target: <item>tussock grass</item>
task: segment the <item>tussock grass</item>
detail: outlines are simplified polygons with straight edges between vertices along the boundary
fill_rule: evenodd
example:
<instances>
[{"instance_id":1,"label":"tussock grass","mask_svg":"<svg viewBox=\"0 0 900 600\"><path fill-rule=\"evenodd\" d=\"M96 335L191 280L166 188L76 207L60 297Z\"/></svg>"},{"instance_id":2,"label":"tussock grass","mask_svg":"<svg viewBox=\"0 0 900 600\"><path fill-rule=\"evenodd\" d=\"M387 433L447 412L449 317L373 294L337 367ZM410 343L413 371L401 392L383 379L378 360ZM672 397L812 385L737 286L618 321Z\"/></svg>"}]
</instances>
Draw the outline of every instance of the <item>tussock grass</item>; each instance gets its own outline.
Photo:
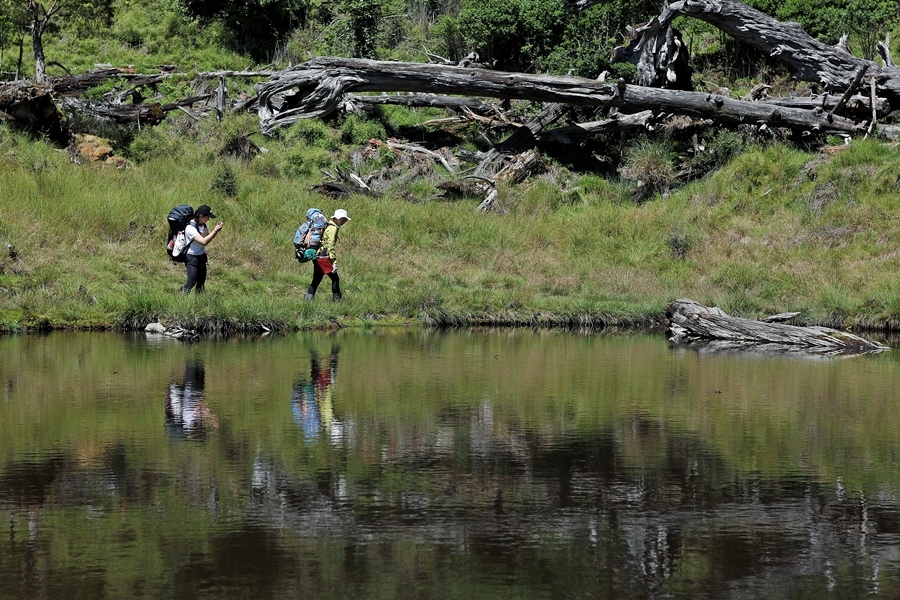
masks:
<instances>
[{"instance_id":1,"label":"tussock grass","mask_svg":"<svg viewBox=\"0 0 900 600\"><path fill-rule=\"evenodd\" d=\"M208 332L282 330L406 323L455 326L463 324L572 327L655 326L669 301L687 296L737 315L753 317L799 309L805 322L886 327L899 322L900 223L896 195L900 158L894 148L874 141L859 141L832 156L820 156L779 145L747 150L713 173L682 188L634 202L628 183L586 174L565 192L546 179L502 191L499 213L477 214L478 199L450 202L434 199L427 183L415 188L399 182L378 198L358 196L339 201L317 195L310 188L320 181L319 166L341 162L340 130L307 121L273 139L253 138L268 151L248 163L220 156L216 149L246 128L244 121L228 122L219 130L178 121L139 133L132 145L132 168L123 170L75 164L65 152L0 130L0 330L31 328L139 328L156 319ZM185 270L165 257L166 213L178 203L210 204L226 226L210 247L210 273L206 296L180 296ZM354 219L341 231L338 260L345 302L332 304L327 278L313 303L302 300L312 269L293 260L291 237L309 207L346 208ZM356 121L342 132L352 138L365 129ZM16 260L6 254L7 243L16 248ZM215 185L227 171L229 186Z\"/></svg>"}]
</instances>

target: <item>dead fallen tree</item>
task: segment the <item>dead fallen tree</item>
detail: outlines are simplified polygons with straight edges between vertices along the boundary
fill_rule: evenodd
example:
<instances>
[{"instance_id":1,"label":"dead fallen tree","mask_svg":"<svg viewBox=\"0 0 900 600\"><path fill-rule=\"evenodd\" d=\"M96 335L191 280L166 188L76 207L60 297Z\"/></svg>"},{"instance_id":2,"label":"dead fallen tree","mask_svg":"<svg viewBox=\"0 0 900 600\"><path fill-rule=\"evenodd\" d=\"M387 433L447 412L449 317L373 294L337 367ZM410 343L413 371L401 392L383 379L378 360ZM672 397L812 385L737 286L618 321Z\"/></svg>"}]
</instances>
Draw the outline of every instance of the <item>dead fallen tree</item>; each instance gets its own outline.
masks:
<instances>
[{"instance_id":1,"label":"dead fallen tree","mask_svg":"<svg viewBox=\"0 0 900 600\"><path fill-rule=\"evenodd\" d=\"M693 343L710 344L713 349L759 348L770 351L800 351L815 354L856 354L884 351L886 347L846 332L824 327L813 326L805 327L773 322L774 318L762 321L730 316L717 307L708 307L688 299L678 299L669 304L666 310L667 327L666 336L673 344L688 344ZM798 313L788 313L784 318L791 318Z\"/></svg>"},{"instance_id":2,"label":"dead fallen tree","mask_svg":"<svg viewBox=\"0 0 900 600\"><path fill-rule=\"evenodd\" d=\"M662 89L592 80L578 77L502 72L443 65L320 57L271 76L269 81L256 84L260 130L270 136L279 128L305 118L324 117L338 110L346 94L353 92L411 92L519 99L578 106L615 107L626 114L647 110L684 115L727 125L753 124L787 128L803 132L855 135L865 131L868 123L829 112L819 107L804 109L734 99L718 94ZM900 126L883 126L878 130L888 138L900 138Z\"/></svg>"}]
</instances>

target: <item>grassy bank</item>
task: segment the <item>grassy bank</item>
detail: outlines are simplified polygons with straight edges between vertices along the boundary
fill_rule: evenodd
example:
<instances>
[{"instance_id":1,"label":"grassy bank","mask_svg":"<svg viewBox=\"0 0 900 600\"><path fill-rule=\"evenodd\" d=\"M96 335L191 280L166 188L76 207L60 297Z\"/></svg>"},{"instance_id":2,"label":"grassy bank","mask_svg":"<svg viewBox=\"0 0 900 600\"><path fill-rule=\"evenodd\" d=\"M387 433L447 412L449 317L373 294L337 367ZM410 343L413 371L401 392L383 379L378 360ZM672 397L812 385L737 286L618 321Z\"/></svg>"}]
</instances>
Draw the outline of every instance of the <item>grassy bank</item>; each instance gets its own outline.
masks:
<instances>
[{"instance_id":1,"label":"grassy bank","mask_svg":"<svg viewBox=\"0 0 900 600\"><path fill-rule=\"evenodd\" d=\"M0 128L0 330L68 328L136 328L156 319L204 330L293 329L399 323L466 324L472 323L597 325L612 322L645 324L660 316L671 299L689 297L736 315L753 317L779 312L800 310L806 323L896 327L900 323L898 185L900 158L894 148L865 140L825 158L776 145L744 153L718 172L662 198L638 204L629 200L629 186L590 175L575 181L578 192L563 192L548 180L501 192L497 214L477 214L478 199L450 201L434 199L429 185L376 199L361 196L335 201L309 190L322 179L316 167L336 156L310 146L300 156L296 140L259 140L270 151L248 163L220 158L205 144L168 138L169 151L152 153L126 170L72 163L71 156L42 142L29 141ZM332 305L326 279L314 303L302 300L312 269L293 260L291 238L307 207L347 208L353 220L342 230L338 259L346 301ZM184 267L168 262L164 250L167 211L177 203L210 204L226 226L210 247L210 272L206 296L180 296ZM140 136L132 149L150 143ZM6 252L7 243L15 248L15 259ZM155 132L157 146L167 133Z\"/></svg>"}]
</instances>

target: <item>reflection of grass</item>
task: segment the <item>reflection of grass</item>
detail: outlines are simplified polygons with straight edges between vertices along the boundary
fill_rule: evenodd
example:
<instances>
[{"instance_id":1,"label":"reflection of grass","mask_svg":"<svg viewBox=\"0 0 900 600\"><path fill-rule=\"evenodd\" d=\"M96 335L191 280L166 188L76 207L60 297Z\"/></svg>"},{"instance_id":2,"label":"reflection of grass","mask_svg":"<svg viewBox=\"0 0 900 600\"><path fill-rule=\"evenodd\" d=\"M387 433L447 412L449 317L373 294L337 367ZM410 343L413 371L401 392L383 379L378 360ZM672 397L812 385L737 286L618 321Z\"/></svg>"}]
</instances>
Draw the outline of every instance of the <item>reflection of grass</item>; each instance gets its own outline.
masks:
<instances>
[{"instance_id":1,"label":"reflection of grass","mask_svg":"<svg viewBox=\"0 0 900 600\"><path fill-rule=\"evenodd\" d=\"M387 460L396 476L409 468L407 452L417 448L427 460L466 461L475 447L505 449L518 461L530 462L528 447L540 449L542 440L571 439L590 447L600 439L608 439L622 468L663 480L676 465L699 460L713 488L737 476L770 479L815 473L824 480L843 479L848 489L876 490L881 486L900 486L900 471L892 457L900 411L891 394L899 375L891 355L833 362L699 357L690 353L673 357L661 339L583 337L548 333L538 342L529 331L480 336L380 332L369 334L272 339L263 343L173 344L158 350L117 337L78 334L0 339L0 380L7 381L7 402L0 406L0 422L5 423L0 452L12 460L43 447L76 449L114 444L126 430L147 445L131 459L147 466L177 459L158 437L167 383L182 376L186 358L203 359L207 370L206 400L221 425L213 436L224 436L243 447L260 448L292 472L347 467L347 476L371 477L371 468ZM290 391L295 378L309 376L309 346L318 347L320 357L328 356L334 343L341 345L334 398L334 415L358 436L335 447L327 443L309 446L290 426ZM92 428L84 429L85 414L97 414ZM490 408L490 421L481 420L484 409ZM46 365L39 373L28 365Z\"/></svg>"}]
</instances>

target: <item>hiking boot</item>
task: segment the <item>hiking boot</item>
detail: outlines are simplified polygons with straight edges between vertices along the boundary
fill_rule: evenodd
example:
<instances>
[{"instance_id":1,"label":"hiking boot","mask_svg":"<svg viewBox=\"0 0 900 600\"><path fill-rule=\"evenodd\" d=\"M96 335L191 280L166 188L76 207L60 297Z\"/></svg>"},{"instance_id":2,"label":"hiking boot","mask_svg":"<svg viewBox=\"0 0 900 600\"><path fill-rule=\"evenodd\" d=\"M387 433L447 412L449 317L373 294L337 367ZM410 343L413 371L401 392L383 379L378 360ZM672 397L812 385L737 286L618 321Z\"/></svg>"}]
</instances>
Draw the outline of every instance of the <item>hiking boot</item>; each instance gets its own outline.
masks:
<instances>
[{"instance_id":1,"label":"hiking boot","mask_svg":"<svg viewBox=\"0 0 900 600\"><path fill-rule=\"evenodd\" d=\"M305 302L306 301L310 301L313 300L314 296L315 295L311 293L307 293L304 297Z\"/></svg>"},{"instance_id":2,"label":"hiking boot","mask_svg":"<svg viewBox=\"0 0 900 600\"><path fill-rule=\"evenodd\" d=\"M337 303L342 301L342 294L340 293L333 293L332 298L333 302Z\"/></svg>"}]
</instances>

